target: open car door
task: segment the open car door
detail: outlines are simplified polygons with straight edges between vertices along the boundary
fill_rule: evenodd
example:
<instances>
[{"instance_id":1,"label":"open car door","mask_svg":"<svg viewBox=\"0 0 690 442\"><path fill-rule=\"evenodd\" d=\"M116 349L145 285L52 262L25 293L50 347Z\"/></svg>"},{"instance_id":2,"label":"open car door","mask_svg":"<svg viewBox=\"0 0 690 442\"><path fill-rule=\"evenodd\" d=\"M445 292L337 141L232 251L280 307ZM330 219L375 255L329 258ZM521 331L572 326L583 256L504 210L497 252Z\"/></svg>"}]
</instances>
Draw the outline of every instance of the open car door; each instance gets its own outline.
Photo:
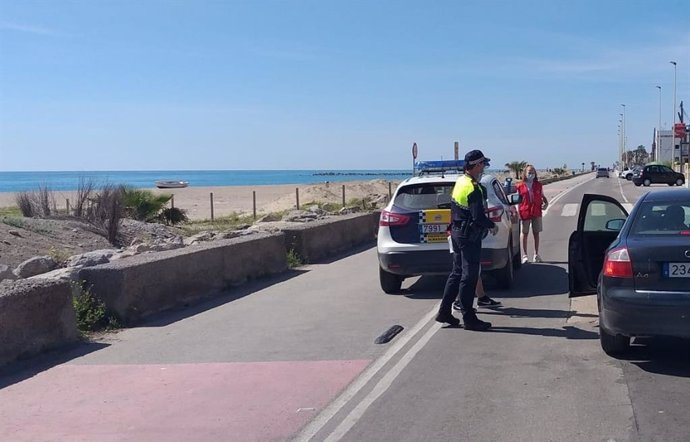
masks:
<instances>
[{"instance_id":1,"label":"open car door","mask_svg":"<svg viewBox=\"0 0 690 442\"><path fill-rule=\"evenodd\" d=\"M604 254L608 247L616 238L628 214L624 207L615 199L604 195L590 194L584 194L578 214L577 230L572 233L569 239L568 258L569 297L577 297L596 293L597 281L603 266Z\"/></svg>"}]
</instances>

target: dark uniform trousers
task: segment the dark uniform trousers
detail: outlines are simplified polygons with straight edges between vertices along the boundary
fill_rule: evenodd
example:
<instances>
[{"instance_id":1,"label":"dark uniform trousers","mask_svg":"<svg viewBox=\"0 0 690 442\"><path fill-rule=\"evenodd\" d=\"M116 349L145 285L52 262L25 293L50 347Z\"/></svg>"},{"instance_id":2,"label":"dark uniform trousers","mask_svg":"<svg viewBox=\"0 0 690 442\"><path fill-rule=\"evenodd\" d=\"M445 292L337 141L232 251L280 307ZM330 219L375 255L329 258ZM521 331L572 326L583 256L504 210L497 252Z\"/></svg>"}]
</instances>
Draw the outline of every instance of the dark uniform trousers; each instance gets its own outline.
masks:
<instances>
[{"instance_id":1,"label":"dark uniform trousers","mask_svg":"<svg viewBox=\"0 0 690 442\"><path fill-rule=\"evenodd\" d=\"M451 231L451 238L454 251L453 256L453 264L452 271L447 280L442 299L440 308L440 312L451 314L451 310L452 304L460 292L460 300L463 308L466 314L475 315L472 310L476 287L478 281L481 255L481 238L477 241L472 241L460 238L460 231L454 224Z\"/></svg>"}]
</instances>

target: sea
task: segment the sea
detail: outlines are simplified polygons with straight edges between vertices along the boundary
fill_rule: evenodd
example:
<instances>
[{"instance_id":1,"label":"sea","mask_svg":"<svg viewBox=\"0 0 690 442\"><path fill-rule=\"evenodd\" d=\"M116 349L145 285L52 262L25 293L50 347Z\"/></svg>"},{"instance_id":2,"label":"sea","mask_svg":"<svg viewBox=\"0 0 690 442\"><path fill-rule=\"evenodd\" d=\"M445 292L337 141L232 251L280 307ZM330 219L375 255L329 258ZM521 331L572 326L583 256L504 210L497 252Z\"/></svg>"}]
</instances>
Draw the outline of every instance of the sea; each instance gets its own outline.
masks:
<instances>
[{"instance_id":1,"label":"sea","mask_svg":"<svg viewBox=\"0 0 690 442\"><path fill-rule=\"evenodd\" d=\"M157 170L155 171L38 171L16 172L0 172L0 192L16 192L37 190L39 186L45 186L49 189L67 191L76 190L81 179L91 180L98 187L108 184L115 185L123 185L138 188L155 188L155 181L162 180L187 181L190 187L266 185L291 184L313 184L327 182L340 182L382 179L393 181L404 179L412 175L411 170Z\"/></svg>"}]
</instances>

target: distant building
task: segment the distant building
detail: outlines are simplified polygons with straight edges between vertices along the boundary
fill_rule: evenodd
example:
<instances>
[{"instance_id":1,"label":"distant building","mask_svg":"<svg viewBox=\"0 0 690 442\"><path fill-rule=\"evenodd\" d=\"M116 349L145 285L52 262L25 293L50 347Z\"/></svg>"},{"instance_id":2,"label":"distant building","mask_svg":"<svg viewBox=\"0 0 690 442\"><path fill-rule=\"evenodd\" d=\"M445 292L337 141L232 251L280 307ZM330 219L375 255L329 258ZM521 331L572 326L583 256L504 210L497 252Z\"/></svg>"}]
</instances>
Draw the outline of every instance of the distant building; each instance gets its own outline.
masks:
<instances>
[{"instance_id":1,"label":"distant building","mask_svg":"<svg viewBox=\"0 0 690 442\"><path fill-rule=\"evenodd\" d=\"M666 161L674 163L678 162L682 164L685 163L690 162L690 156L688 140L687 134L683 139L679 138L675 138L675 147L673 144L674 139L672 130L659 130L659 137L660 141L659 146L659 157L656 161Z\"/></svg>"}]
</instances>

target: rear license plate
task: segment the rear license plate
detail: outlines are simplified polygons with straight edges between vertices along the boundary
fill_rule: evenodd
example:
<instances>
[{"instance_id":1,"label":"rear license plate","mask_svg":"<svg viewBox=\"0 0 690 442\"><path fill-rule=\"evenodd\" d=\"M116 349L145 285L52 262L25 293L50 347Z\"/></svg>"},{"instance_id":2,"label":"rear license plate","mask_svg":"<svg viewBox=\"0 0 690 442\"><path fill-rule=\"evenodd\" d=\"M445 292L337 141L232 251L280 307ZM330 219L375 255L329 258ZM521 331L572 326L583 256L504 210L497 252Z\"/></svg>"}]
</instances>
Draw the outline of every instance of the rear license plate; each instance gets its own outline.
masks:
<instances>
[{"instance_id":1,"label":"rear license plate","mask_svg":"<svg viewBox=\"0 0 690 442\"><path fill-rule=\"evenodd\" d=\"M438 233L433 233L424 235L422 242L429 243L442 243L447 241L447 235L445 232L440 234Z\"/></svg>"},{"instance_id":2,"label":"rear license plate","mask_svg":"<svg viewBox=\"0 0 690 442\"><path fill-rule=\"evenodd\" d=\"M421 231L423 234L434 233L442 233L446 232L447 228L447 224L422 224L421 227Z\"/></svg>"},{"instance_id":3,"label":"rear license plate","mask_svg":"<svg viewBox=\"0 0 690 442\"><path fill-rule=\"evenodd\" d=\"M664 276L670 278L690 278L690 265L689 261L684 263L666 263L664 267Z\"/></svg>"}]
</instances>

